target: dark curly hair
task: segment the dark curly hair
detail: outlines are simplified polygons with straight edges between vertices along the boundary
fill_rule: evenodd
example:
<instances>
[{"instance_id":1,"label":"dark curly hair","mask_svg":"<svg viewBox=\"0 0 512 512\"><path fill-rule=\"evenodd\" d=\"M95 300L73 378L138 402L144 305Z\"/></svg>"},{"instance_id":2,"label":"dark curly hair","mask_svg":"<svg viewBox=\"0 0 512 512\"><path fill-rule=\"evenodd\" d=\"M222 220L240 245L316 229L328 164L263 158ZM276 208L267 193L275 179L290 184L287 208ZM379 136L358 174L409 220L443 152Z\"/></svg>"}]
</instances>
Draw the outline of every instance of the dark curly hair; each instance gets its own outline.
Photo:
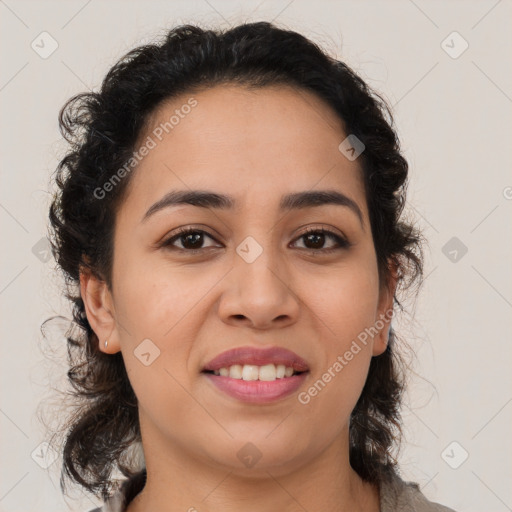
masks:
<instances>
[{"instance_id":1,"label":"dark curly hair","mask_svg":"<svg viewBox=\"0 0 512 512\"><path fill-rule=\"evenodd\" d=\"M365 144L365 150L358 159L361 165L381 283L387 283L392 271L399 277L394 302L403 310L397 296L422 276L423 262L420 232L403 218L408 165L401 153L390 110L385 100L375 92L347 65L331 57L304 36L266 22L241 24L226 31L205 29L185 24L168 31L162 41L135 48L119 60L108 72L99 91L78 94L66 102L59 114L60 130L70 148L55 170L56 188L49 211L51 249L66 282L66 296L71 302L75 328L66 333L70 368L67 373L77 405L75 412L66 422L61 486L64 491L66 478L73 480L95 495L106 499L112 490L112 473L119 470L127 478L139 471L128 456L131 448L141 441L137 401L126 372L121 353L108 355L99 350L97 337L87 319L79 286L80 271L88 270L111 287L114 221L118 207L123 200L130 177L124 177L104 201L94 192L109 180L131 158L149 117L161 103L182 93L202 90L221 84L233 84L253 88L277 85L286 85L315 94L338 113L347 134L353 134ZM395 348L397 337L392 327L387 348L383 354L372 358L367 379L350 421L350 464L364 481L379 484L398 463L391 450L398 445L402 435L400 409L406 378L404 360Z\"/></svg>"}]
</instances>

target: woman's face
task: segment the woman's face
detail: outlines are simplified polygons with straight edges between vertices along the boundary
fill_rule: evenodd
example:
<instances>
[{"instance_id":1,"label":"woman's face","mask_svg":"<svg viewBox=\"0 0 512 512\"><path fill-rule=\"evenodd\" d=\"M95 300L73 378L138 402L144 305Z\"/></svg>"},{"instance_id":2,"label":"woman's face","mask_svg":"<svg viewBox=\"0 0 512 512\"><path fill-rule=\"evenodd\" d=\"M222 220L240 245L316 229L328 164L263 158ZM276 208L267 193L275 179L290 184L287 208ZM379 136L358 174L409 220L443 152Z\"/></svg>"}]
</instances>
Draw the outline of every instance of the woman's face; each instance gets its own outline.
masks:
<instances>
[{"instance_id":1,"label":"woman's face","mask_svg":"<svg viewBox=\"0 0 512 512\"><path fill-rule=\"evenodd\" d=\"M113 320L93 323L100 340L109 339L108 353L121 350L132 387L137 395L145 454L175 460L180 453L192 460L242 473L270 470L276 475L313 461L328 448L339 447L330 453L347 453L349 418L365 383L371 357L384 352L389 324L382 321L392 305L393 292L380 286L361 169L357 159L351 160L338 148L347 135L334 111L313 94L286 87L261 88L253 91L237 86L220 86L169 101L154 113L136 149L146 146L146 153L135 170L116 219L112 287L104 296ZM232 378L204 373L205 366L220 353L240 347L258 349L285 348L306 361L308 370L288 384L286 376L270 382L233 380L230 394L219 383ZM157 205L170 193L194 191L228 196L233 205L210 203ZM342 199L337 202L294 201L287 196L320 191L337 192ZM191 227L197 233L173 238L179 229ZM256 367L266 366L271 378L273 368L265 364L267 353ZM255 369L243 370L248 377Z\"/></svg>"}]
</instances>

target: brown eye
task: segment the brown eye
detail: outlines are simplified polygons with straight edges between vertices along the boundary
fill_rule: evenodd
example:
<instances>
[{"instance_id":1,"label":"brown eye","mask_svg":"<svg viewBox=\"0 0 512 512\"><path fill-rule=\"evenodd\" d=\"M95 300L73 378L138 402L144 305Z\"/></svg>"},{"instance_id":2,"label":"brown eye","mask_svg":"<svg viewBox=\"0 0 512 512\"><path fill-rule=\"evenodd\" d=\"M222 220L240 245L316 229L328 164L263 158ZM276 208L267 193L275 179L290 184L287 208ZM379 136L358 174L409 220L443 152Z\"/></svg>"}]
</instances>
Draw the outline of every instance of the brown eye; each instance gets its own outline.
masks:
<instances>
[{"instance_id":1,"label":"brown eye","mask_svg":"<svg viewBox=\"0 0 512 512\"><path fill-rule=\"evenodd\" d=\"M184 251L190 252L194 253L203 249L213 247L203 247L204 242L206 237L214 241L214 238L206 232L202 230L196 229L185 228L162 243L162 247L169 247ZM175 245L176 240L181 243L181 247Z\"/></svg>"},{"instance_id":2,"label":"brown eye","mask_svg":"<svg viewBox=\"0 0 512 512\"><path fill-rule=\"evenodd\" d=\"M351 245L346 239L336 233L323 228L311 228L295 240L304 240L304 247L300 248L310 252L324 254L329 253L350 247ZM216 241L214 237L205 231L197 228L183 228L162 243L161 246L171 249L195 254L204 250L219 247L214 245L204 246L206 237L213 241ZM324 249L325 244L329 241L335 245ZM182 245L178 247L177 243Z\"/></svg>"},{"instance_id":3,"label":"brown eye","mask_svg":"<svg viewBox=\"0 0 512 512\"><path fill-rule=\"evenodd\" d=\"M303 239L305 247L303 249L315 252L329 253L341 249L348 248L351 244L346 239L331 231L321 228L311 228L296 239L298 240ZM323 247L328 239L334 241L336 245L334 247L324 248Z\"/></svg>"}]
</instances>

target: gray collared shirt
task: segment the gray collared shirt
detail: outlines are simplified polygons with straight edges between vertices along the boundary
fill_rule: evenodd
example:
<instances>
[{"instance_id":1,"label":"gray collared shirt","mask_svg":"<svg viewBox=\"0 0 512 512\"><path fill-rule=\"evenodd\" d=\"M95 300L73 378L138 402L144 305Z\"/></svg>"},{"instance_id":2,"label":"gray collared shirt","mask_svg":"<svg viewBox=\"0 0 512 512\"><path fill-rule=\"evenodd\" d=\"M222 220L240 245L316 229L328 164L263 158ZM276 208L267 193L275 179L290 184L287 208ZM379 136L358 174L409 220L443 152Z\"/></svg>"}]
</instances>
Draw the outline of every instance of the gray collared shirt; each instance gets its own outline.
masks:
<instances>
[{"instance_id":1,"label":"gray collared shirt","mask_svg":"<svg viewBox=\"0 0 512 512\"><path fill-rule=\"evenodd\" d=\"M456 512L452 509L437 503L429 501L420 490L417 483L404 481L395 471L390 476L390 477L383 481L379 488L380 506L380 512ZM145 484L146 476L145 469L129 479L125 480L117 492L106 501L102 507L93 509L89 512L125 512L128 505L135 496L141 491Z\"/></svg>"}]
</instances>

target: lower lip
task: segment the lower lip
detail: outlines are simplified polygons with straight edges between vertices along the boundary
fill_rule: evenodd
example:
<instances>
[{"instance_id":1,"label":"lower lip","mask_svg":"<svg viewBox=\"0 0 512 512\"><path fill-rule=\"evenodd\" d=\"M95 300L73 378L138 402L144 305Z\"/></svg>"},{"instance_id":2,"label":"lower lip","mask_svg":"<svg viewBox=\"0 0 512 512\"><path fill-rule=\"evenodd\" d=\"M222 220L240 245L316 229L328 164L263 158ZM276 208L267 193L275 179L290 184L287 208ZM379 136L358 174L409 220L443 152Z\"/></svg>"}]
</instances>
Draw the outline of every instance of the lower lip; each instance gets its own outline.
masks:
<instances>
[{"instance_id":1,"label":"lower lip","mask_svg":"<svg viewBox=\"0 0 512 512\"><path fill-rule=\"evenodd\" d=\"M302 385L308 372L303 373L271 381L248 381L221 376L209 373L203 373L216 387L228 395L234 398L245 402L254 403L266 403L276 401L293 393Z\"/></svg>"}]
</instances>

